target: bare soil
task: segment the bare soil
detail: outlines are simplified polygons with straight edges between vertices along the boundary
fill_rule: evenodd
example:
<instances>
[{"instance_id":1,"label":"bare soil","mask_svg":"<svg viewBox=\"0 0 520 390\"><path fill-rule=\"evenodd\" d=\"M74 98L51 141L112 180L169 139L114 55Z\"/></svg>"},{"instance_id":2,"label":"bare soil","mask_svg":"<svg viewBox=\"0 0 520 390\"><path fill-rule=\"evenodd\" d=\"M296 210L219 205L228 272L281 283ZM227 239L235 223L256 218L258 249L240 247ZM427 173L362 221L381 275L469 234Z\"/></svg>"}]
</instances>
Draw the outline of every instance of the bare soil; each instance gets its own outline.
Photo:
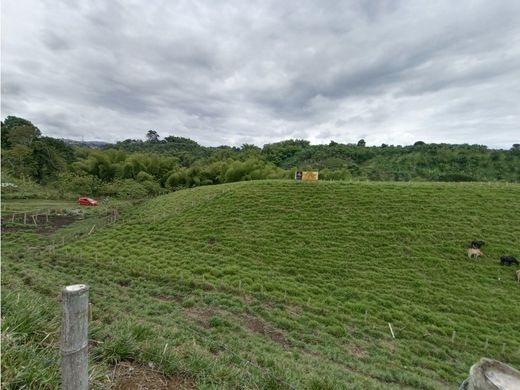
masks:
<instances>
[{"instance_id":1,"label":"bare soil","mask_svg":"<svg viewBox=\"0 0 520 390\"><path fill-rule=\"evenodd\" d=\"M186 316L193 320L205 328L209 328L209 322L210 318L216 314L216 310L211 308L206 309L196 308L189 308L185 310Z\"/></svg>"},{"instance_id":2,"label":"bare soil","mask_svg":"<svg viewBox=\"0 0 520 390\"><path fill-rule=\"evenodd\" d=\"M268 337L275 342L284 346L289 346L290 342L286 338L282 330L277 328L258 317L248 314L240 317L231 316L237 321L241 323L246 328L251 331ZM222 311L209 307L207 308L188 308L184 310L187 317L193 320L201 326L205 328L209 328L210 318L217 314L222 314ZM171 299L175 299L175 297L168 297Z\"/></svg>"},{"instance_id":3,"label":"bare soil","mask_svg":"<svg viewBox=\"0 0 520 390\"><path fill-rule=\"evenodd\" d=\"M269 324L260 318L248 315L243 318L243 323L246 328L256 333L258 333L268 337L272 340L279 344L288 345L289 343L284 336L282 331Z\"/></svg>"},{"instance_id":4,"label":"bare soil","mask_svg":"<svg viewBox=\"0 0 520 390\"><path fill-rule=\"evenodd\" d=\"M44 215L37 215L27 214L26 219L26 224L22 225L24 221L23 214L15 214L14 221L14 225L12 215L6 215L2 216L1 223L2 232L14 232L31 229L35 228L34 222L36 219L36 231L41 234L48 234L53 232L64 226L70 225L79 219L77 216L65 215L49 215L48 218Z\"/></svg>"},{"instance_id":5,"label":"bare soil","mask_svg":"<svg viewBox=\"0 0 520 390\"><path fill-rule=\"evenodd\" d=\"M174 301L180 304L181 304L183 300L182 296L181 296L177 294L173 295L161 294L156 294L158 295L154 295L154 297L160 300L165 301Z\"/></svg>"},{"instance_id":6,"label":"bare soil","mask_svg":"<svg viewBox=\"0 0 520 390\"><path fill-rule=\"evenodd\" d=\"M194 383L188 378L183 377L179 375L170 378L165 376L158 371L150 367L141 365L133 364L129 362L120 362L114 369L114 388L117 390L187 390L196 389Z\"/></svg>"}]
</instances>

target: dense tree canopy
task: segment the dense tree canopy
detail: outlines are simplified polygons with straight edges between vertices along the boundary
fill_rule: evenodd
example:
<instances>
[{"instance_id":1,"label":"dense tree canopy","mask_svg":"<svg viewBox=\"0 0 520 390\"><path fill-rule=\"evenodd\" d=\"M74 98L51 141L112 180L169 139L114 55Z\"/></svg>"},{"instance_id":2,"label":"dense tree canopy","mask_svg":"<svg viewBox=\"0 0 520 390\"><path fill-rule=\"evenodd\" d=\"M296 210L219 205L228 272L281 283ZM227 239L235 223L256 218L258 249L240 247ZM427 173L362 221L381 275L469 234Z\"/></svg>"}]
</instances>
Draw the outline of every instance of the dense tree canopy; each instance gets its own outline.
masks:
<instances>
[{"instance_id":1,"label":"dense tree canopy","mask_svg":"<svg viewBox=\"0 0 520 390\"><path fill-rule=\"evenodd\" d=\"M62 140L41 136L40 130L26 119L8 116L2 124L2 168L4 173L12 177L30 179L42 184L54 183L55 187L69 192L125 196L129 194L152 195L181 188L246 180L255 180L271 178L292 178L296 169L319 170L321 179L330 180L366 179L373 180L488 181L495 180L520 181L520 144L513 144L510 150L497 150L478 145L428 144L420 140L409 146L397 146L384 144L379 147L367 145L363 139L354 144L343 144L332 141L327 145L312 145L306 140L287 140L265 145L261 148L250 144L243 144L240 148L227 146L205 147L190 139L171 135L161 139L156 131L150 130L145 135L146 141L129 139L101 148L68 145Z\"/></svg>"},{"instance_id":2,"label":"dense tree canopy","mask_svg":"<svg viewBox=\"0 0 520 390\"><path fill-rule=\"evenodd\" d=\"M149 130L146 135L147 141L150 142L158 142L160 137L156 130Z\"/></svg>"},{"instance_id":3,"label":"dense tree canopy","mask_svg":"<svg viewBox=\"0 0 520 390\"><path fill-rule=\"evenodd\" d=\"M25 119L12 116L8 116L1 124L1 144L2 148L7 148L19 144L25 145L27 146L31 144L34 139L38 138L41 134L40 130L29 121Z\"/></svg>"}]
</instances>

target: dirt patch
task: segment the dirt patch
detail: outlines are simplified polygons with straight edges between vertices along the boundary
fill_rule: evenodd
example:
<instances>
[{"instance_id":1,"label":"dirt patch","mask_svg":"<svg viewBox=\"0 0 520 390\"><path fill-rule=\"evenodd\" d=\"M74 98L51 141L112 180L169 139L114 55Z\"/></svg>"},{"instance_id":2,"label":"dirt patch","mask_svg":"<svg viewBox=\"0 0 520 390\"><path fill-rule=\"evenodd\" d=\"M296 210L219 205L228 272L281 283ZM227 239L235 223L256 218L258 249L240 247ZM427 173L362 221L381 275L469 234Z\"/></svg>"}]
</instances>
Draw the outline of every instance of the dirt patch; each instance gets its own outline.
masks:
<instances>
[{"instance_id":1,"label":"dirt patch","mask_svg":"<svg viewBox=\"0 0 520 390\"><path fill-rule=\"evenodd\" d=\"M174 301L180 304L182 303L183 299L180 295L174 295L160 294L156 294L158 295L154 295L154 297L162 301Z\"/></svg>"},{"instance_id":2,"label":"dirt patch","mask_svg":"<svg viewBox=\"0 0 520 390\"><path fill-rule=\"evenodd\" d=\"M285 346L290 344L289 343L284 336L282 331L269 324L260 318L248 315L243 318L243 325L248 329L256 333L258 333L268 337L277 343Z\"/></svg>"},{"instance_id":3,"label":"dirt patch","mask_svg":"<svg viewBox=\"0 0 520 390\"><path fill-rule=\"evenodd\" d=\"M209 328L209 324L210 318L216 314L216 310L211 308L204 309L202 308L186 308L185 311L186 316L193 320L204 327Z\"/></svg>"},{"instance_id":4,"label":"dirt patch","mask_svg":"<svg viewBox=\"0 0 520 390\"><path fill-rule=\"evenodd\" d=\"M23 214L14 214L10 216L8 215L2 217L2 222L1 226L3 232L12 232L23 231L36 228L36 231L41 234L48 234L53 232L64 226L70 225L80 219L78 216L70 215L38 215L26 214L25 219Z\"/></svg>"},{"instance_id":5,"label":"dirt patch","mask_svg":"<svg viewBox=\"0 0 520 390\"><path fill-rule=\"evenodd\" d=\"M49 222L47 225L52 227L55 228L59 228L73 223L79 219L78 217L65 215L57 215L53 216L49 216Z\"/></svg>"},{"instance_id":6,"label":"dirt patch","mask_svg":"<svg viewBox=\"0 0 520 390\"><path fill-rule=\"evenodd\" d=\"M120 279L116 282L122 287L129 287L131 283L131 280L127 279Z\"/></svg>"},{"instance_id":7,"label":"dirt patch","mask_svg":"<svg viewBox=\"0 0 520 390\"><path fill-rule=\"evenodd\" d=\"M23 231L29 231L29 229L33 230L28 226L29 227L22 226L18 226L10 225L2 223L1 225L1 229L2 233L14 232Z\"/></svg>"},{"instance_id":8,"label":"dirt patch","mask_svg":"<svg viewBox=\"0 0 520 390\"><path fill-rule=\"evenodd\" d=\"M158 371L152 368L145 366L132 364L128 362L121 362L114 368L114 388L117 390L187 390L196 389L195 385L190 379L179 376L169 378L163 375Z\"/></svg>"},{"instance_id":9,"label":"dirt patch","mask_svg":"<svg viewBox=\"0 0 520 390\"><path fill-rule=\"evenodd\" d=\"M242 323L242 325L251 331L268 337L275 342L284 346L289 346L290 342L285 337L282 331L260 318L248 314L241 317L236 316L232 316L234 321ZM186 316L205 328L210 328L210 321L212 317L218 314L223 314L223 312L214 308L187 308L185 311Z\"/></svg>"},{"instance_id":10,"label":"dirt patch","mask_svg":"<svg viewBox=\"0 0 520 390\"><path fill-rule=\"evenodd\" d=\"M368 356L368 351L365 350L365 349L358 345L354 343L349 343L345 345L346 349L349 353L350 354L358 358L364 358Z\"/></svg>"}]
</instances>

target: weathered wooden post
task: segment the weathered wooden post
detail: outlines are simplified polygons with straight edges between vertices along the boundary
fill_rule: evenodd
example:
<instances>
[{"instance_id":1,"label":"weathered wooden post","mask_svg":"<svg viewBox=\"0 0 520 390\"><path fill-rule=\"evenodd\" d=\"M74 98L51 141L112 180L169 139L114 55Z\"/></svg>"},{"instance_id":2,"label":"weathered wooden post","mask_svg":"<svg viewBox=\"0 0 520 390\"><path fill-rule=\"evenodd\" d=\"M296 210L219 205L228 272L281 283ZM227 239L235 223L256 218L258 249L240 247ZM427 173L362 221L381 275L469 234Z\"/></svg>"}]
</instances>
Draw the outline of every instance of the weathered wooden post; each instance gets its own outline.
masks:
<instances>
[{"instance_id":1,"label":"weathered wooden post","mask_svg":"<svg viewBox=\"0 0 520 390\"><path fill-rule=\"evenodd\" d=\"M61 341L61 368L62 390L88 390L88 319L89 297L89 286L82 284L78 284L65 287L62 291L62 306Z\"/></svg>"},{"instance_id":2,"label":"weathered wooden post","mask_svg":"<svg viewBox=\"0 0 520 390\"><path fill-rule=\"evenodd\" d=\"M389 328L393 339L395 339L395 335L393 329L391 325L391 323L388 323Z\"/></svg>"}]
</instances>

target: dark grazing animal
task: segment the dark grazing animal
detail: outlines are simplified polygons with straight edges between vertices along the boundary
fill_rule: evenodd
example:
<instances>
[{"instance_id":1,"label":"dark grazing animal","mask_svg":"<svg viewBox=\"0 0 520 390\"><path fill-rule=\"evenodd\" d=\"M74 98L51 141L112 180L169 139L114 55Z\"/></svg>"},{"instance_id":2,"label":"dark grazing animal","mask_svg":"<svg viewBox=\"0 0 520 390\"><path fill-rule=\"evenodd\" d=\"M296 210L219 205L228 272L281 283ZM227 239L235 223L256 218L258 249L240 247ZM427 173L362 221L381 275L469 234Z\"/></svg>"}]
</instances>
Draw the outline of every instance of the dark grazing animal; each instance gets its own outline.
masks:
<instances>
[{"instance_id":1,"label":"dark grazing animal","mask_svg":"<svg viewBox=\"0 0 520 390\"><path fill-rule=\"evenodd\" d=\"M500 259L500 264L503 265L508 265L508 266L512 264L520 265L519 261L513 256L501 256Z\"/></svg>"},{"instance_id":2,"label":"dark grazing animal","mask_svg":"<svg viewBox=\"0 0 520 390\"><path fill-rule=\"evenodd\" d=\"M470 247L473 248L479 249L486 243L482 240L473 240L472 242L471 240Z\"/></svg>"}]
</instances>

